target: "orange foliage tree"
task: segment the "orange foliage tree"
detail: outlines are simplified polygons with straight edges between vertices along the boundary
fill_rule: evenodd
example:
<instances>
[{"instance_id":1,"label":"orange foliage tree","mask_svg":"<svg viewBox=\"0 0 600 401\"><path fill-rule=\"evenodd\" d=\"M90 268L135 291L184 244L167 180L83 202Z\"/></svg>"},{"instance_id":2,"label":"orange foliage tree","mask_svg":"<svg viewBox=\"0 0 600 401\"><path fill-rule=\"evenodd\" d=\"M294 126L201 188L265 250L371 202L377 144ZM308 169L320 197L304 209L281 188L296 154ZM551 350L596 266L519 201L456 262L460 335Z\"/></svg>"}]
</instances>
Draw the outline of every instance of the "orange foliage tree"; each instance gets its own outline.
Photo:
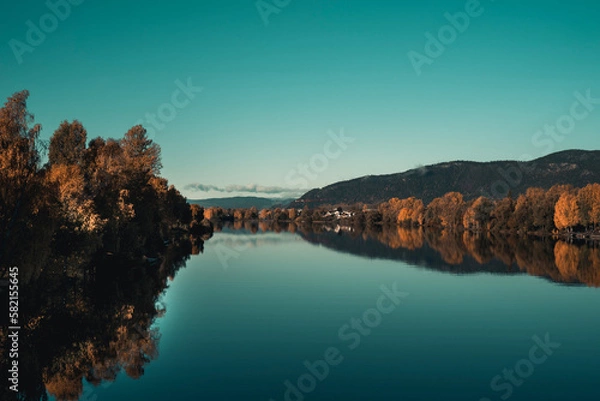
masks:
<instances>
[{"instance_id":1,"label":"orange foliage tree","mask_svg":"<svg viewBox=\"0 0 600 401\"><path fill-rule=\"evenodd\" d=\"M572 230L572 228L580 223L580 213L576 195L569 192L566 192L561 195L556 204L555 209L554 221L556 226L559 230L567 229Z\"/></svg>"}]
</instances>

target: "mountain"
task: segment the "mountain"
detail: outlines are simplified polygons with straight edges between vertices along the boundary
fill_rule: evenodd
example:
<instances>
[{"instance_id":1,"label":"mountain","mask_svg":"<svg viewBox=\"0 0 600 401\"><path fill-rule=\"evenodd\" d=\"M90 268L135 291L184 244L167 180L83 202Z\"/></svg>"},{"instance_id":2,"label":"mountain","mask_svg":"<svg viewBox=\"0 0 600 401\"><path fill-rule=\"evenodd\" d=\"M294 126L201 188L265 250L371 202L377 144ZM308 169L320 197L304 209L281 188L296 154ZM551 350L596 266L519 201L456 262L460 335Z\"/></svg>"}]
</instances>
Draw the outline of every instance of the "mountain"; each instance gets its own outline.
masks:
<instances>
[{"instance_id":1,"label":"mountain","mask_svg":"<svg viewBox=\"0 0 600 401\"><path fill-rule=\"evenodd\" d=\"M311 190L295 201L291 203L292 207L302 208L305 204L311 207L327 204L354 203L360 202L374 204L386 201L393 197L402 198L415 197L421 199L426 203L451 191L461 192L467 201L482 195L493 198L501 198L507 195L509 189L514 197L525 192L528 187L541 187L547 189L556 184L571 184L577 187L600 181L600 151L568 150L555 153L528 162L508 161L479 162L463 161L446 162L394 174L369 176L336 183L323 188Z\"/></svg>"},{"instance_id":2,"label":"mountain","mask_svg":"<svg viewBox=\"0 0 600 401\"><path fill-rule=\"evenodd\" d=\"M227 198L215 198L195 200L187 200L191 204L197 204L203 207L221 207L225 209L234 208L250 208L254 206L258 209L278 207L284 205L286 205L293 201L293 199L271 198L253 197L231 197Z\"/></svg>"}]
</instances>

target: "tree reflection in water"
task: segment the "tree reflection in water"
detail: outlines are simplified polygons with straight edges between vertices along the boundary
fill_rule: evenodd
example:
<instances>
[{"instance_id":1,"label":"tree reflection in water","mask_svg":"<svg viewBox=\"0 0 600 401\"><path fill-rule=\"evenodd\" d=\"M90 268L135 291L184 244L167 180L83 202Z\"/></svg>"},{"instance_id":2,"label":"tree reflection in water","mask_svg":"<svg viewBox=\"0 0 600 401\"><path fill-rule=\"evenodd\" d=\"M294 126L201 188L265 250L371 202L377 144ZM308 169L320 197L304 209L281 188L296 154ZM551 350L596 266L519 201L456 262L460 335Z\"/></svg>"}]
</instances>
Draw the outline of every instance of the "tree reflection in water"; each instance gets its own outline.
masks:
<instances>
[{"instance_id":1,"label":"tree reflection in water","mask_svg":"<svg viewBox=\"0 0 600 401\"><path fill-rule=\"evenodd\" d=\"M20 398L24 400L46 399L49 394L59 400L78 400L83 394L83 379L95 385L114 381L121 371L135 379L143 375L145 365L158 356L159 331L153 327L154 320L166 312L159 301L167 286L191 255L200 253L206 238L185 238L166 248L158 261L133 261L101 253L91 256L86 250L68 253L56 251L44 267L24 268L21 279L20 306L22 326L19 355L20 381ZM542 277L557 283L600 286L600 248L594 242L568 243L549 238L535 240L517 236L498 237L494 235L378 226L363 228L316 225L298 225L287 223L246 222L216 226L214 230L243 230L248 233L279 232L295 233L310 243L319 244L334 250L364 257L397 260L413 265L454 274L466 274L484 272L496 274L526 274ZM0 334L1 345L6 351L7 331ZM0 361L3 369L7 369L8 355L4 352Z\"/></svg>"},{"instance_id":2,"label":"tree reflection in water","mask_svg":"<svg viewBox=\"0 0 600 401\"><path fill-rule=\"evenodd\" d=\"M203 248L203 240L199 238L182 238L163 251L159 260L129 260L103 253L85 257L85 252L75 252L68 256L54 255L44 268L38 268L34 271L25 270L28 274L22 278L20 289L20 319L22 323L19 342L19 400L45 400L48 394L59 400L78 400L83 394L83 379L95 385L114 381L121 371L135 380L143 375L145 365L157 357L159 333L153 326L154 320L166 312L159 301L169 282L185 264L191 254L200 252ZM7 369L8 355L3 352L0 364ZM14 393L0 394L0 399L14 399ZM5 348L8 334L5 330L0 336Z\"/></svg>"},{"instance_id":3,"label":"tree reflection in water","mask_svg":"<svg viewBox=\"0 0 600 401\"><path fill-rule=\"evenodd\" d=\"M296 233L308 242L323 245L334 250L365 257L397 260L435 270L461 274L484 272L499 274L526 274L542 277L557 283L570 284L581 284L600 288L600 243L591 241L577 241L569 243L549 237L540 239L514 235L502 236L485 233L415 228L415 229L392 226L344 227L319 224L299 225L292 223L261 223L227 224L216 228L217 232L225 227L233 230L242 229L254 233L258 230L280 232L285 231Z\"/></svg>"}]
</instances>

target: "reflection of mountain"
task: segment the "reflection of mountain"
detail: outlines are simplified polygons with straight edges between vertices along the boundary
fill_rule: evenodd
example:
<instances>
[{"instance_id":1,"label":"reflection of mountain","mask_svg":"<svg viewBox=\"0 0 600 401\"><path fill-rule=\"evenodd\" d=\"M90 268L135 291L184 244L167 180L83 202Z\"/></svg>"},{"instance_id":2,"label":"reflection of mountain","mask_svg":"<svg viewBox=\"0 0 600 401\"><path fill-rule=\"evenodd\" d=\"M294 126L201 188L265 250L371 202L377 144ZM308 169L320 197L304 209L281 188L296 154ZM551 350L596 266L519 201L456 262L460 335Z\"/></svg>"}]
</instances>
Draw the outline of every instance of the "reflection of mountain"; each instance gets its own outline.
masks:
<instances>
[{"instance_id":1,"label":"reflection of mountain","mask_svg":"<svg viewBox=\"0 0 600 401\"><path fill-rule=\"evenodd\" d=\"M498 274L527 274L543 277L558 283L581 284L600 287L600 249L596 246L569 244L561 241L545 240L533 240L521 237L500 238L483 235L478 236L466 232L459 234L442 231L412 230L394 227L384 229L366 230L362 232L319 232L299 230L298 234L311 243L323 245L334 250L370 258L379 258L396 260L430 269L458 274L477 273L484 272Z\"/></svg>"}]
</instances>

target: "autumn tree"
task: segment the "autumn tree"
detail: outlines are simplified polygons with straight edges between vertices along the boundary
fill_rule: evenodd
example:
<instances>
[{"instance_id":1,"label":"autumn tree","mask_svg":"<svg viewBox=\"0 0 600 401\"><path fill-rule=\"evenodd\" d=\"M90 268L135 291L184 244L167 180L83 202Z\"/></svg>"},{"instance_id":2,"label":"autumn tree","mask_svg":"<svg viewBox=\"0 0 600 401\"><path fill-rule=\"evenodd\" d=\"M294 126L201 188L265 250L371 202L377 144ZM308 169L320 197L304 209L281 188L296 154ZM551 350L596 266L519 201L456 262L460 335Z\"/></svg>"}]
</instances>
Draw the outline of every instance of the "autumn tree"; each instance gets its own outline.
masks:
<instances>
[{"instance_id":1,"label":"autumn tree","mask_svg":"<svg viewBox=\"0 0 600 401\"><path fill-rule=\"evenodd\" d=\"M550 232L554 230L555 226L554 220L555 210L555 206L558 200L563 193L573 191L573 187L570 185L554 185L549 190L544 192L538 198L533 201L533 223L536 229L546 232Z\"/></svg>"},{"instance_id":2,"label":"autumn tree","mask_svg":"<svg viewBox=\"0 0 600 401\"><path fill-rule=\"evenodd\" d=\"M381 214L382 218L382 222L388 224L396 224L398 220L398 215L402 206L402 201L398 198L392 198L385 202L381 203L378 207L378 210Z\"/></svg>"},{"instance_id":3,"label":"autumn tree","mask_svg":"<svg viewBox=\"0 0 600 401\"><path fill-rule=\"evenodd\" d=\"M466 210L463 216L463 226L467 229L479 231L483 229L486 229L491 219L491 215L494 208L494 203L488 198L481 196L471 203L469 207Z\"/></svg>"},{"instance_id":4,"label":"autumn tree","mask_svg":"<svg viewBox=\"0 0 600 401\"><path fill-rule=\"evenodd\" d=\"M56 165L61 164L68 165L82 165L84 159L84 155L86 147L87 133L84 127L79 121L76 120L71 123L63 121L59 127L54 133L50 140L49 151L49 165Z\"/></svg>"},{"instance_id":5,"label":"autumn tree","mask_svg":"<svg viewBox=\"0 0 600 401\"><path fill-rule=\"evenodd\" d=\"M442 227L441 212L443 207L442 203L442 199L438 197L433 199L427 206L424 213L424 226L431 227L440 228Z\"/></svg>"},{"instance_id":6,"label":"autumn tree","mask_svg":"<svg viewBox=\"0 0 600 401\"><path fill-rule=\"evenodd\" d=\"M428 205L424 216L425 224L431 226L440 226L444 228L457 228L462 222L464 202L462 194L455 192L450 192L440 198L436 198Z\"/></svg>"},{"instance_id":7,"label":"autumn tree","mask_svg":"<svg viewBox=\"0 0 600 401\"><path fill-rule=\"evenodd\" d=\"M197 204L193 204L191 205L190 205L192 220L193 222L200 223L203 221L204 217L204 208Z\"/></svg>"},{"instance_id":8,"label":"autumn tree","mask_svg":"<svg viewBox=\"0 0 600 401\"><path fill-rule=\"evenodd\" d=\"M555 209L554 221L556 226L559 230L569 229L571 231L573 227L580 224L580 213L576 195L569 192L565 192L560 197L556 204Z\"/></svg>"},{"instance_id":9,"label":"autumn tree","mask_svg":"<svg viewBox=\"0 0 600 401\"><path fill-rule=\"evenodd\" d=\"M147 131L141 125L137 125L129 130L121 141L121 145L124 155L127 169L134 174L147 175L153 174L158 175L162 167L161 160L161 152L160 147L147 137Z\"/></svg>"},{"instance_id":10,"label":"autumn tree","mask_svg":"<svg viewBox=\"0 0 600 401\"><path fill-rule=\"evenodd\" d=\"M26 220L30 219L37 188L40 184L36 176L39 167L40 155L38 149L38 139L41 128L39 124L31 126L34 116L28 112L27 107L28 91L20 91L9 98L0 110L0 259L9 236L16 225L21 223L27 225Z\"/></svg>"},{"instance_id":11,"label":"autumn tree","mask_svg":"<svg viewBox=\"0 0 600 401\"><path fill-rule=\"evenodd\" d=\"M505 231L511 229L511 220L513 217L515 207L515 203L512 198L508 197L499 200L495 202L494 209L490 213L490 230L495 231Z\"/></svg>"},{"instance_id":12,"label":"autumn tree","mask_svg":"<svg viewBox=\"0 0 600 401\"><path fill-rule=\"evenodd\" d=\"M577 202L580 209L580 216L581 224L587 227L591 225L595 231L595 229L600 222L600 184L594 183L595 184L590 184L579 190L577 197Z\"/></svg>"},{"instance_id":13,"label":"autumn tree","mask_svg":"<svg viewBox=\"0 0 600 401\"><path fill-rule=\"evenodd\" d=\"M354 221L354 225L359 226L365 225L368 227L372 227L382 223L383 216L379 211L375 210L370 210L362 211L362 210L357 212L353 215L352 220Z\"/></svg>"},{"instance_id":14,"label":"autumn tree","mask_svg":"<svg viewBox=\"0 0 600 401\"><path fill-rule=\"evenodd\" d=\"M411 198L404 199L400 201L399 209L397 219L398 224L406 226L418 226L423 224L423 217L425 209L423 202L421 200L414 197L409 197Z\"/></svg>"},{"instance_id":15,"label":"autumn tree","mask_svg":"<svg viewBox=\"0 0 600 401\"><path fill-rule=\"evenodd\" d=\"M43 257L51 246L66 252L79 245L91 250L102 244L108 250L118 251L122 249L136 253L164 245L164 239L174 227L189 228L192 220L192 210L186 200L176 188L168 185L167 180L158 176L160 169L160 148L149 139L143 127L136 126L129 130L121 140L94 138L86 148L87 132L79 121L63 121L50 139L48 164L40 169L39 125L33 125L33 117L27 110L26 103L29 93L24 91L12 96L0 110L0 259L15 256L14 245L27 240L36 244L29 245L30 259L16 259L28 262L33 257L39 256L39 264L45 264ZM5 256L7 249L11 249L11 255Z\"/></svg>"},{"instance_id":16,"label":"autumn tree","mask_svg":"<svg viewBox=\"0 0 600 401\"><path fill-rule=\"evenodd\" d=\"M514 220L513 227L520 231L526 232L535 230L538 226L535 223L539 224L541 220L536 221L536 209L545 203L545 199L546 191L541 188L532 187L527 189L525 194L521 194L517 199L515 205Z\"/></svg>"},{"instance_id":17,"label":"autumn tree","mask_svg":"<svg viewBox=\"0 0 600 401\"><path fill-rule=\"evenodd\" d=\"M204 215L206 219L211 220L218 220L222 218L226 214L224 209L220 207L212 207L205 209Z\"/></svg>"},{"instance_id":18,"label":"autumn tree","mask_svg":"<svg viewBox=\"0 0 600 401\"><path fill-rule=\"evenodd\" d=\"M259 217L260 220L270 220L271 218L272 213L270 209L262 209L259 213L258 217Z\"/></svg>"},{"instance_id":19,"label":"autumn tree","mask_svg":"<svg viewBox=\"0 0 600 401\"><path fill-rule=\"evenodd\" d=\"M57 164L52 167L49 173L48 180L56 185L56 189L61 206L61 216L72 226L74 230L81 230L85 232L91 232L100 230L104 224L100 216L96 213L93 201L84 194L84 178L83 173L80 167L76 165Z\"/></svg>"},{"instance_id":20,"label":"autumn tree","mask_svg":"<svg viewBox=\"0 0 600 401\"><path fill-rule=\"evenodd\" d=\"M256 207L252 206L252 207L245 210L243 218L246 220L254 220L258 218L258 211Z\"/></svg>"},{"instance_id":21,"label":"autumn tree","mask_svg":"<svg viewBox=\"0 0 600 401\"><path fill-rule=\"evenodd\" d=\"M89 190L94 196L101 195L107 191L117 193L119 188L123 188L127 179L125 172L125 161L124 154L119 141L110 138L106 140L99 138L90 141L84 157L84 171L87 178Z\"/></svg>"},{"instance_id":22,"label":"autumn tree","mask_svg":"<svg viewBox=\"0 0 600 401\"><path fill-rule=\"evenodd\" d=\"M244 213L243 209L235 209L233 213L234 220L243 220L244 218Z\"/></svg>"}]
</instances>

